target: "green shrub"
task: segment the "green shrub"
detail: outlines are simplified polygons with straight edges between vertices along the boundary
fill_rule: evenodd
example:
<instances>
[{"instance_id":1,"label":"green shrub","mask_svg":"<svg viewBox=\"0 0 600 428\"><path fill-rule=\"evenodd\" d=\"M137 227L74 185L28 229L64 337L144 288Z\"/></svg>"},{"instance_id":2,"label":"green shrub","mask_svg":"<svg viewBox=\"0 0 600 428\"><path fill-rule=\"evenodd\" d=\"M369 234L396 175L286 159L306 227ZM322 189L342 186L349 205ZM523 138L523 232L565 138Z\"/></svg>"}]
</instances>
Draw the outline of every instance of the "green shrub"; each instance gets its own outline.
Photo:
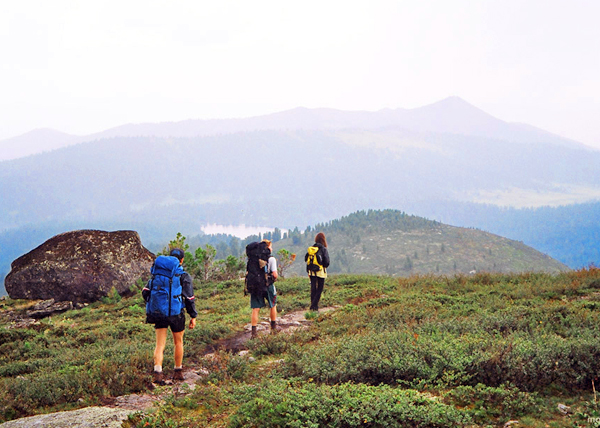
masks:
<instances>
[{"instance_id":1,"label":"green shrub","mask_svg":"<svg viewBox=\"0 0 600 428\"><path fill-rule=\"evenodd\" d=\"M222 427L226 426L225 421L229 412L230 403L226 388L209 383L210 384L197 384L193 391L189 391L183 396L177 394L165 397L164 403L155 405L152 409L130 415L124 426L128 427L143 428L203 428L209 426Z\"/></svg>"},{"instance_id":2,"label":"green shrub","mask_svg":"<svg viewBox=\"0 0 600 428\"><path fill-rule=\"evenodd\" d=\"M209 373L208 377L204 378L204 382L215 383L233 380L241 380L248 374L250 367L248 359L238 355L234 355L226 351L217 351L203 359L202 365Z\"/></svg>"},{"instance_id":3,"label":"green shrub","mask_svg":"<svg viewBox=\"0 0 600 428\"><path fill-rule=\"evenodd\" d=\"M288 382L275 379L258 385L246 385L239 388L233 396L239 406L230 419L230 428L259 427L305 427L310 428L333 427L383 427L387 428L402 427L453 427L462 426L470 422L470 417L465 413L432 398L411 390L403 390L386 386L374 386L346 383L334 386L320 385L309 382Z\"/></svg>"},{"instance_id":4,"label":"green shrub","mask_svg":"<svg viewBox=\"0 0 600 428\"><path fill-rule=\"evenodd\" d=\"M438 334L427 336L416 336L407 331L377 333L366 332L341 339L321 340L320 344L310 347L298 347L288 354L287 364L291 376L300 376L305 379L312 378L320 382L331 384L343 382L359 382L374 385L382 383L393 385L399 382L405 385L414 385L414 382L430 384L447 383L451 374L457 382L466 382L470 379L469 368L477 364L480 357L478 350L482 343L475 337L466 337L454 338L450 336Z\"/></svg>"},{"instance_id":5,"label":"green shrub","mask_svg":"<svg viewBox=\"0 0 600 428\"><path fill-rule=\"evenodd\" d=\"M473 367L474 379L491 386L496 386L509 381L521 389L529 391L542 391L549 386L564 388L585 388L591 385L592 380L600 375L600 344L597 334L583 331L580 337L573 337L566 339L559 336L542 334L531 337L521 334L512 336L495 344L486 351L487 358L480 361L478 365Z\"/></svg>"},{"instance_id":6,"label":"green shrub","mask_svg":"<svg viewBox=\"0 0 600 428\"><path fill-rule=\"evenodd\" d=\"M14 361L10 363L4 365L0 367L0 377L14 377L18 375L22 375L35 372L43 363L39 360L33 360L29 361Z\"/></svg>"},{"instance_id":7,"label":"green shrub","mask_svg":"<svg viewBox=\"0 0 600 428\"><path fill-rule=\"evenodd\" d=\"M152 412L148 414L140 412L136 412L128 417L128 421L133 424L133 427L138 428L192 428L186 421L180 421L174 420L173 416L177 415L176 409L171 405L164 405L157 411Z\"/></svg>"},{"instance_id":8,"label":"green shrub","mask_svg":"<svg viewBox=\"0 0 600 428\"><path fill-rule=\"evenodd\" d=\"M319 314L317 311L307 311L304 316L306 320L314 320L318 318Z\"/></svg>"},{"instance_id":9,"label":"green shrub","mask_svg":"<svg viewBox=\"0 0 600 428\"><path fill-rule=\"evenodd\" d=\"M468 413L472 416L474 421L481 424L488 423L492 420L500 421L498 420L514 419L523 415L534 412L538 410L538 399L536 395L521 391L517 388L509 384L504 384L497 387L490 387L482 384L478 384L474 386L458 386L446 393L444 397L444 403L459 406L467 409Z\"/></svg>"},{"instance_id":10,"label":"green shrub","mask_svg":"<svg viewBox=\"0 0 600 428\"><path fill-rule=\"evenodd\" d=\"M581 422L580 426L588 426L591 428L600 428L600 402L594 394L594 398L588 401L584 401L581 406L578 407L574 415L577 420Z\"/></svg>"},{"instance_id":11,"label":"green shrub","mask_svg":"<svg viewBox=\"0 0 600 428\"><path fill-rule=\"evenodd\" d=\"M259 335L259 336L248 343L248 346L255 356L270 355L278 355L284 353L292 343L292 338L286 334L281 334L273 335L269 334Z\"/></svg>"},{"instance_id":12,"label":"green shrub","mask_svg":"<svg viewBox=\"0 0 600 428\"><path fill-rule=\"evenodd\" d=\"M122 298L114 286L109 291L106 296L101 299L101 301L105 304L111 304L120 302Z\"/></svg>"}]
</instances>

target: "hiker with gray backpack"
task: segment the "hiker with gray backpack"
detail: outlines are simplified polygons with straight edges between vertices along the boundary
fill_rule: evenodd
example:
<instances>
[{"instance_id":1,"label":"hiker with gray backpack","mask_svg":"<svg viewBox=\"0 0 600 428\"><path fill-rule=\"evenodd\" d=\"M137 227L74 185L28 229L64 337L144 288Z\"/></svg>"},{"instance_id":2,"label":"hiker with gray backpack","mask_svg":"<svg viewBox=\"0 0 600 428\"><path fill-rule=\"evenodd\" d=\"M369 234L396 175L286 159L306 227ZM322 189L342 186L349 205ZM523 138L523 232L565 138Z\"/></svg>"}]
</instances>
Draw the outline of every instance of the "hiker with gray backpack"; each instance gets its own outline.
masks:
<instances>
[{"instance_id":1,"label":"hiker with gray backpack","mask_svg":"<svg viewBox=\"0 0 600 428\"><path fill-rule=\"evenodd\" d=\"M305 261L307 265L306 269L311 283L311 298L310 311L318 311L318 306L324 287L324 283L327 276L327 272L326 270L330 263L330 260L327 248L327 242L324 233L320 232L316 235L314 246L309 247L305 256Z\"/></svg>"},{"instance_id":2,"label":"hiker with gray backpack","mask_svg":"<svg viewBox=\"0 0 600 428\"><path fill-rule=\"evenodd\" d=\"M158 255L151 269L152 277L142 291L142 295L146 304L146 322L155 325L156 345L154 353L154 359L153 382L164 386L165 382L162 367L164 350L166 345L167 331L170 327L173 336L174 344L174 356L175 362L172 380L184 381L182 362L184 353L183 342L186 320L184 308L191 318L189 325L190 330L195 327L197 314L195 306L192 280L189 274L185 272L182 266L184 258L184 251L178 248L170 250L170 256Z\"/></svg>"}]
</instances>

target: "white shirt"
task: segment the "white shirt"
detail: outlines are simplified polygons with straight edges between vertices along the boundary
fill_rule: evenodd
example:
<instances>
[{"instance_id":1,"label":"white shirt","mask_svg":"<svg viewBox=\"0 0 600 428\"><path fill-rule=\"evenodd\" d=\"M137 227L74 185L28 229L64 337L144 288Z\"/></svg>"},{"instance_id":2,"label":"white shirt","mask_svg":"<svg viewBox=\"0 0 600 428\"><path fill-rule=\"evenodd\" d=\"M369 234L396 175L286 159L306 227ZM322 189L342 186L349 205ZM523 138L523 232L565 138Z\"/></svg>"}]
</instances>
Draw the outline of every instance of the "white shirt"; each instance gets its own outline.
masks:
<instances>
[{"instance_id":1,"label":"white shirt","mask_svg":"<svg viewBox=\"0 0 600 428\"><path fill-rule=\"evenodd\" d=\"M271 256L268 260L268 271L269 273L273 273L273 272L277 273L277 261L275 257Z\"/></svg>"}]
</instances>

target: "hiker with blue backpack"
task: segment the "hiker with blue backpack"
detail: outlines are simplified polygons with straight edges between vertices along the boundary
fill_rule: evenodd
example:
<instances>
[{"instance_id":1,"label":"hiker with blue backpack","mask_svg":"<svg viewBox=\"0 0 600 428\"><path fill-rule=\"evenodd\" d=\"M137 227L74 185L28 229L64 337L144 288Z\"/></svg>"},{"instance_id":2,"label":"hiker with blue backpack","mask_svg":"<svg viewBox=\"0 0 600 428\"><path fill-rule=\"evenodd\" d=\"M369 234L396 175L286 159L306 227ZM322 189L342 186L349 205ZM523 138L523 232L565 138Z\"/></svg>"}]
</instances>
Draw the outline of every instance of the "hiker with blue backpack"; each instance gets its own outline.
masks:
<instances>
[{"instance_id":1,"label":"hiker with blue backpack","mask_svg":"<svg viewBox=\"0 0 600 428\"><path fill-rule=\"evenodd\" d=\"M167 329L171 329L174 342L174 356L175 362L173 376L173 380L184 380L182 363L184 353L183 342L186 320L184 308L191 318L189 325L190 330L195 327L197 314L195 306L192 280L189 274L185 272L182 266L184 258L184 251L178 248L170 250L170 256L158 255L151 269L152 277L142 291L142 295L146 303L146 322L155 325L156 345L154 352L154 360L153 381L161 386L165 384L162 366L167 337Z\"/></svg>"},{"instance_id":2,"label":"hiker with blue backpack","mask_svg":"<svg viewBox=\"0 0 600 428\"><path fill-rule=\"evenodd\" d=\"M330 263L330 259L327 248L327 242L324 233L320 232L316 235L314 246L309 247L305 256L305 261L307 264L307 271L311 285L311 298L310 311L318 311L318 306L324 287L324 283L327 276L327 272L326 270Z\"/></svg>"}]
</instances>

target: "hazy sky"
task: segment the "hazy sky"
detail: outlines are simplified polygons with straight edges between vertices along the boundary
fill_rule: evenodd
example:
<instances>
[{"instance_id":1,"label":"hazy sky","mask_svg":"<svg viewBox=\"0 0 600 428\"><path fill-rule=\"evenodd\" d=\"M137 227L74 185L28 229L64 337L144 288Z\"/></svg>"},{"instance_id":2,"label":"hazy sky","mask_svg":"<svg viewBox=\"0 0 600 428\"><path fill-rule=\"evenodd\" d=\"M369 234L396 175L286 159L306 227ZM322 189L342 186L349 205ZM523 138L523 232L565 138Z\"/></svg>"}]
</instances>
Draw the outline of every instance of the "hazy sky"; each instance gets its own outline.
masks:
<instances>
[{"instance_id":1,"label":"hazy sky","mask_svg":"<svg viewBox=\"0 0 600 428\"><path fill-rule=\"evenodd\" d=\"M569 138L600 148L600 0L411 0L319 1L137 0L51 0L0 0L0 140L46 126L72 134L88 134L126 123L255 116L301 106L373 111L385 108L414 108L456 95L502 120L528 123Z\"/></svg>"}]
</instances>

